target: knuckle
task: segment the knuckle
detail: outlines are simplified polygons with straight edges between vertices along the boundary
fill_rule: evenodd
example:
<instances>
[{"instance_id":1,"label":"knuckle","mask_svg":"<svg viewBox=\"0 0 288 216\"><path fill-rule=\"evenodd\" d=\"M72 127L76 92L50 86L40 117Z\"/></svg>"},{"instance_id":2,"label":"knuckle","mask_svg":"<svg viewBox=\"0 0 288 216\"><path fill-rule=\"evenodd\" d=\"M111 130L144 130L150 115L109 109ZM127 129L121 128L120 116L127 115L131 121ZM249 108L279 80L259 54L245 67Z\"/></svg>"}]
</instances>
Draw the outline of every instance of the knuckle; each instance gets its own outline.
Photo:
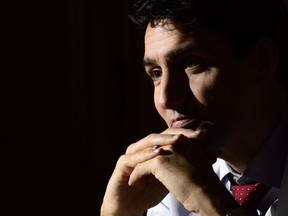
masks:
<instances>
[{"instance_id":1,"label":"knuckle","mask_svg":"<svg viewBox=\"0 0 288 216\"><path fill-rule=\"evenodd\" d=\"M127 163L127 156L125 155L121 155L118 160L117 163L118 166L125 166Z\"/></svg>"},{"instance_id":2,"label":"knuckle","mask_svg":"<svg viewBox=\"0 0 288 216\"><path fill-rule=\"evenodd\" d=\"M149 134L147 137L148 142L154 139L155 139L156 133L151 133L153 134Z\"/></svg>"},{"instance_id":3,"label":"knuckle","mask_svg":"<svg viewBox=\"0 0 288 216\"><path fill-rule=\"evenodd\" d=\"M129 154L134 153L134 148L135 144L132 144L128 146L126 150L126 154Z\"/></svg>"}]
</instances>

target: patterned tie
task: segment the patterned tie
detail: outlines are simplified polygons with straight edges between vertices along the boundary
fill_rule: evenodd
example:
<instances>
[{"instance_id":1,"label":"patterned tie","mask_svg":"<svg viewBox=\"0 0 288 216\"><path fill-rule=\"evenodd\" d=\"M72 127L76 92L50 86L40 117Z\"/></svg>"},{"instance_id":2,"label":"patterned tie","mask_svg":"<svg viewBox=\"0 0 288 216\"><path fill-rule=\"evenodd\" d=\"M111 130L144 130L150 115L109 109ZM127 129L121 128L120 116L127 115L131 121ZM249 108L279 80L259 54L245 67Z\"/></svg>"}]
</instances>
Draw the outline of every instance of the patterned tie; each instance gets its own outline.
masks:
<instances>
[{"instance_id":1,"label":"patterned tie","mask_svg":"<svg viewBox=\"0 0 288 216\"><path fill-rule=\"evenodd\" d=\"M231 191L233 196L240 206L241 205L246 205L255 209L256 209L259 203L268 190L269 188L265 185L258 182L242 185L235 184L237 183L232 181L231 182Z\"/></svg>"},{"instance_id":2,"label":"patterned tie","mask_svg":"<svg viewBox=\"0 0 288 216\"><path fill-rule=\"evenodd\" d=\"M254 183L256 184L240 185L232 185L231 188L232 194L237 202L240 204L238 205L248 205L256 208L258 204L262 198L265 193L265 189L261 183Z\"/></svg>"}]
</instances>

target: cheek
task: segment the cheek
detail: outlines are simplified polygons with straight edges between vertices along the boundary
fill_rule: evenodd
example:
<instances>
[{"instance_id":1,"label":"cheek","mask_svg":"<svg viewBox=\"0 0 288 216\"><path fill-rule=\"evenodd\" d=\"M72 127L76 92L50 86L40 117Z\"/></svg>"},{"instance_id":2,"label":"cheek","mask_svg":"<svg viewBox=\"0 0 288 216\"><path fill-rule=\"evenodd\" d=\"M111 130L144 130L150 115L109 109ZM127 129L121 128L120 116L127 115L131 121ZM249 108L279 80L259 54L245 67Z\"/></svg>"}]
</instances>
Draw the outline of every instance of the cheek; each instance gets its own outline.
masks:
<instances>
[{"instance_id":1,"label":"cheek","mask_svg":"<svg viewBox=\"0 0 288 216\"><path fill-rule=\"evenodd\" d=\"M191 78L190 76L190 86L191 92L197 101L205 107L208 107L212 105L215 100L215 94L217 94L217 90L218 86L217 82L217 76L213 73L203 73Z\"/></svg>"},{"instance_id":2,"label":"cheek","mask_svg":"<svg viewBox=\"0 0 288 216\"><path fill-rule=\"evenodd\" d=\"M219 118L224 120L225 119L228 121L234 118L238 115L240 107L243 102L245 96L243 93L243 89L242 85L239 81L236 76L232 77L233 76L219 76L211 79L209 84L205 85L202 94L203 98L205 99L203 103L209 107L209 112L217 119Z\"/></svg>"},{"instance_id":3,"label":"cheek","mask_svg":"<svg viewBox=\"0 0 288 216\"><path fill-rule=\"evenodd\" d=\"M190 88L193 93L195 98L202 108L205 113L206 117L213 121L217 121L217 123L220 118L222 122L223 121L231 118L236 107L235 102L237 99L235 100L234 90L234 85L231 79L224 76L222 72L217 70L213 70L203 74L200 78L200 76L190 81Z\"/></svg>"}]
</instances>

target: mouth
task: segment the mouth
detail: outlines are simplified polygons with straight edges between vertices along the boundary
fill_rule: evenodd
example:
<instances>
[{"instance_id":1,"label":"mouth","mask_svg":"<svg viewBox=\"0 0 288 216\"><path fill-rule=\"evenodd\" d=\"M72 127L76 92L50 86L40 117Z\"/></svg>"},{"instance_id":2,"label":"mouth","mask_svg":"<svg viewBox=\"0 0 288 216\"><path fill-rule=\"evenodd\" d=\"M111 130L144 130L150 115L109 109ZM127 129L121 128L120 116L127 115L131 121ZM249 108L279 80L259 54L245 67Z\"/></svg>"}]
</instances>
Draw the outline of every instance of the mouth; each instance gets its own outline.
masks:
<instances>
[{"instance_id":1,"label":"mouth","mask_svg":"<svg viewBox=\"0 0 288 216\"><path fill-rule=\"evenodd\" d=\"M171 127L178 128L184 128L191 129L195 130L200 123L201 122L197 119L183 118L178 118L174 120L173 120L171 124Z\"/></svg>"},{"instance_id":2,"label":"mouth","mask_svg":"<svg viewBox=\"0 0 288 216\"><path fill-rule=\"evenodd\" d=\"M171 124L171 127L178 128L182 128L191 129L195 131L198 130L209 130L213 125L213 123L212 122L199 119L185 118L177 118L173 120Z\"/></svg>"},{"instance_id":3,"label":"mouth","mask_svg":"<svg viewBox=\"0 0 288 216\"><path fill-rule=\"evenodd\" d=\"M218 157L220 151L217 146L215 148L215 125L214 123L210 121L204 120L200 118L179 117L179 118L174 119L171 124L171 127L177 128L181 128L190 129L194 131L204 131L205 136L201 138L201 143L205 151L210 154L213 159L214 157L213 161L215 162L214 159Z\"/></svg>"}]
</instances>

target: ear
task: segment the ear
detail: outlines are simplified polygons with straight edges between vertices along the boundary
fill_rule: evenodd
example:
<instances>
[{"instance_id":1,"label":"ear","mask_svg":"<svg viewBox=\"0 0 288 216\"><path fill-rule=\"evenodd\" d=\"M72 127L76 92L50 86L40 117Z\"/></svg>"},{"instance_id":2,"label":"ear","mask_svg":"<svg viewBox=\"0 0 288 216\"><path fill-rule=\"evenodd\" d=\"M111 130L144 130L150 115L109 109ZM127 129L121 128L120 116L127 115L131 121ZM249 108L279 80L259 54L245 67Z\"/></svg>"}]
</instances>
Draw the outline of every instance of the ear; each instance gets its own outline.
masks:
<instances>
[{"instance_id":1,"label":"ear","mask_svg":"<svg viewBox=\"0 0 288 216\"><path fill-rule=\"evenodd\" d=\"M258 76L261 83L264 84L268 82L276 76L276 73L278 61L278 52L277 45L273 39L266 37L259 40L256 45L255 48L257 54L258 72Z\"/></svg>"}]
</instances>

